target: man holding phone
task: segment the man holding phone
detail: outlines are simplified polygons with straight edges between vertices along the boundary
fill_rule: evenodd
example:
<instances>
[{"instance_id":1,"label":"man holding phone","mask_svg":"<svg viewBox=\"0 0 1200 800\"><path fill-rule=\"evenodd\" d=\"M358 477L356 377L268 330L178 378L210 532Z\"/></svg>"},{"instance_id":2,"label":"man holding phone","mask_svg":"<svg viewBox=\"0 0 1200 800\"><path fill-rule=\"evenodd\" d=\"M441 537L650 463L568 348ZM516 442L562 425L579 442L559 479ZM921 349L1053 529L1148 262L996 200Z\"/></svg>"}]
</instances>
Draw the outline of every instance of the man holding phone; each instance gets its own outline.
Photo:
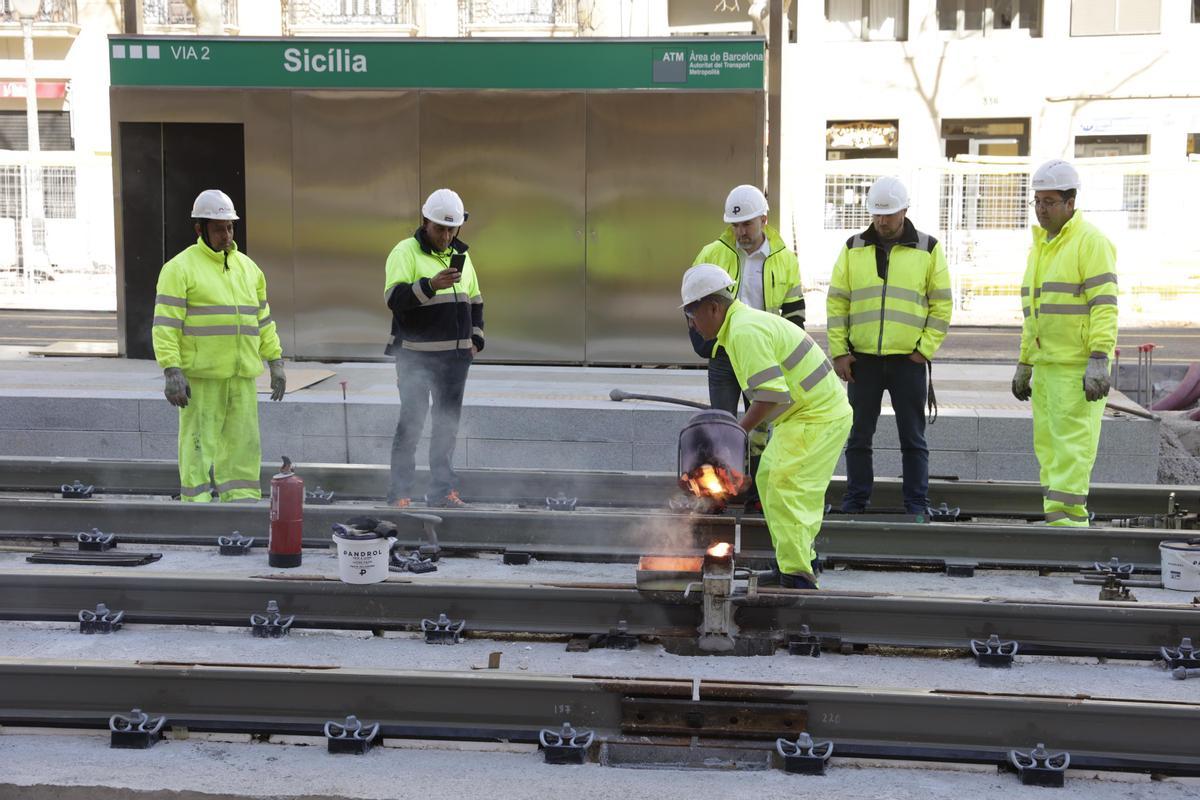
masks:
<instances>
[{"instance_id":1,"label":"man holding phone","mask_svg":"<svg viewBox=\"0 0 1200 800\"><path fill-rule=\"evenodd\" d=\"M411 237L397 244L386 259L385 298L392 315L392 330L385 353L395 356L401 410L392 445L389 504L399 509L411 506L415 468L415 451L432 399L432 424L429 457L431 483L424 501L432 507L461 507L465 504L459 495L458 477L451 467L467 375L473 357L484 348L483 301L467 245L457 237L468 215L458 194L444 187L431 193L422 207L423 222Z\"/></svg>"}]
</instances>

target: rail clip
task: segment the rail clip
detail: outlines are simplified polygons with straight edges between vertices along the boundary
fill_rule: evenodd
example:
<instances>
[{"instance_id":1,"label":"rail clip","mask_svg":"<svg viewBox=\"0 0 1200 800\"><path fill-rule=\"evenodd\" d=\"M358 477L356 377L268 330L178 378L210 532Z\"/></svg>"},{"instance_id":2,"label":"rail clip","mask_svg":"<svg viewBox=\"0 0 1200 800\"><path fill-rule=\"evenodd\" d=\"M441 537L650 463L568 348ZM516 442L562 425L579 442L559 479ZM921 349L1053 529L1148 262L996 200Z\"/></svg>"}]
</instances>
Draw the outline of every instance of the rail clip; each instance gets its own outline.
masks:
<instances>
[{"instance_id":1,"label":"rail clip","mask_svg":"<svg viewBox=\"0 0 1200 800\"><path fill-rule=\"evenodd\" d=\"M260 638L280 638L287 635L295 619L295 615L283 616L280 611L277 601L271 599L267 604L265 613L253 613L249 616L253 636Z\"/></svg>"},{"instance_id":2,"label":"rail clip","mask_svg":"<svg viewBox=\"0 0 1200 800\"><path fill-rule=\"evenodd\" d=\"M1027 753L1010 749L1008 756L1009 763L1017 770L1022 785L1061 788L1065 783L1065 773L1070 763L1070 754L1066 752L1052 753L1046 750L1044 744L1038 743L1035 749Z\"/></svg>"},{"instance_id":3,"label":"rail clip","mask_svg":"<svg viewBox=\"0 0 1200 800\"><path fill-rule=\"evenodd\" d=\"M1160 648L1160 655L1164 662L1164 667L1169 670L1181 668L1188 669L1200 669L1200 650L1194 647L1190 637L1184 637L1176 648L1164 646Z\"/></svg>"},{"instance_id":4,"label":"rail clip","mask_svg":"<svg viewBox=\"0 0 1200 800\"><path fill-rule=\"evenodd\" d=\"M429 644L458 644L461 640L461 635L465 627L465 620L454 622L449 619L445 613L440 613L437 620L421 619L421 628L425 636L425 642Z\"/></svg>"},{"instance_id":5,"label":"rail clip","mask_svg":"<svg viewBox=\"0 0 1200 800\"><path fill-rule=\"evenodd\" d=\"M563 493L559 493L556 497L547 497L545 501L547 509L553 511L574 511L576 507L578 498L576 497L566 497Z\"/></svg>"},{"instance_id":6,"label":"rail clip","mask_svg":"<svg viewBox=\"0 0 1200 800\"><path fill-rule=\"evenodd\" d=\"M161 739L161 733L166 721L166 716L153 718L139 709L134 708L129 714L115 714L109 719L110 739L110 747L116 749L148 749Z\"/></svg>"},{"instance_id":7,"label":"rail clip","mask_svg":"<svg viewBox=\"0 0 1200 800\"><path fill-rule=\"evenodd\" d=\"M85 551L103 552L117 546L117 542L115 534L110 533L106 534L102 532L97 528L93 528L91 532L80 532L76 534L76 540L78 544L78 550Z\"/></svg>"},{"instance_id":8,"label":"rail clip","mask_svg":"<svg viewBox=\"0 0 1200 800\"><path fill-rule=\"evenodd\" d=\"M1015 641L1002 641L997 634L991 634L986 641L978 640L971 640L970 649L980 667L1003 668L1011 667L1015 656L1019 650L1019 643Z\"/></svg>"},{"instance_id":9,"label":"rail clip","mask_svg":"<svg viewBox=\"0 0 1200 800\"><path fill-rule=\"evenodd\" d=\"M103 603L99 603L94 611L83 609L78 612L79 628L81 634L106 634L114 632L121 628L125 611L113 612Z\"/></svg>"},{"instance_id":10,"label":"rail clip","mask_svg":"<svg viewBox=\"0 0 1200 800\"><path fill-rule=\"evenodd\" d=\"M809 775L825 775L826 764L833 752L833 741L815 742L807 732L802 732L795 742L780 737L776 742L776 752L781 756L783 769L786 773Z\"/></svg>"},{"instance_id":11,"label":"rail clip","mask_svg":"<svg viewBox=\"0 0 1200 800\"><path fill-rule=\"evenodd\" d=\"M788 637L787 644L788 653L792 655L812 657L819 657L821 653L821 640L819 636L812 633L808 625L801 625L799 632Z\"/></svg>"},{"instance_id":12,"label":"rail clip","mask_svg":"<svg viewBox=\"0 0 1200 800\"><path fill-rule=\"evenodd\" d=\"M79 480L75 480L72 484L63 484L60 488L63 499L88 499L92 497L95 489L94 485L84 485Z\"/></svg>"},{"instance_id":13,"label":"rail clip","mask_svg":"<svg viewBox=\"0 0 1200 800\"><path fill-rule=\"evenodd\" d=\"M236 556L245 555L249 553L255 539L254 537L243 537L240 532L235 530L228 536L219 536L217 540L219 548L219 554L225 556Z\"/></svg>"},{"instance_id":14,"label":"rail clip","mask_svg":"<svg viewBox=\"0 0 1200 800\"><path fill-rule=\"evenodd\" d=\"M583 765L587 759L587 753L594 739L594 731L574 729L568 721L559 730L543 729L539 732L539 743L543 751L545 764L570 764Z\"/></svg>"},{"instance_id":15,"label":"rail clip","mask_svg":"<svg viewBox=\"0 0 1200 800\"><path fill-rule=\"evenodd\" d=\"M319 486L312 490L305 491L305 497L304 501L306 505L330 505L334 503L335 492L331 490L324 490Z\"/></svg>"},{"instance_id":16,"label":"rail clip","mask_svg":"<svg viewBox=\"0 0 1200 800\"><path fill-rule=\"evenodd\" d=\"M327 741L327 751L332 754L347 754L362 755L367 753L378 740L380 727L379 723L367 725L353 715L348 715L343 722L326 721L323 731Z\"/></svg>"}]
</instances>

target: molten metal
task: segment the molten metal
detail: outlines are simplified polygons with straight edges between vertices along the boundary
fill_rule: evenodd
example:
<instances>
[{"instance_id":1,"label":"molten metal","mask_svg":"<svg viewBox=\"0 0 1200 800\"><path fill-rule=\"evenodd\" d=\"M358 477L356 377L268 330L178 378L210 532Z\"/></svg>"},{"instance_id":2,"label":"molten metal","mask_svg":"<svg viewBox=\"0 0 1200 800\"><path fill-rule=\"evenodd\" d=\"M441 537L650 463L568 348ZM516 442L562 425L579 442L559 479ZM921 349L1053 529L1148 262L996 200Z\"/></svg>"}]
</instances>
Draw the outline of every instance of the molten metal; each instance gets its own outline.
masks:
<instances>
[{"instance_id":1,"label":"molten metal","mask_svg":"<svg viewBox=\"0 0 1200 800\"><path fill-rule=\"evenodd\" d=\"M719 559L725 559L731 557L733 548L731 543L725 542L719 542L708 548L707 555L712 558Z\"/></svg>"},{"instance_id":2,"label":"molten metal","mask_svg":"<svg viewBox=\"0 0 1200 800\"><path fill-rule=\"evenodd\" d=\"M734 496L745 489L748 483L747 477L736 471L706 463L680 476L680 487L697 497L705 497L720 501Z\"/></svg>"}]
</instances>

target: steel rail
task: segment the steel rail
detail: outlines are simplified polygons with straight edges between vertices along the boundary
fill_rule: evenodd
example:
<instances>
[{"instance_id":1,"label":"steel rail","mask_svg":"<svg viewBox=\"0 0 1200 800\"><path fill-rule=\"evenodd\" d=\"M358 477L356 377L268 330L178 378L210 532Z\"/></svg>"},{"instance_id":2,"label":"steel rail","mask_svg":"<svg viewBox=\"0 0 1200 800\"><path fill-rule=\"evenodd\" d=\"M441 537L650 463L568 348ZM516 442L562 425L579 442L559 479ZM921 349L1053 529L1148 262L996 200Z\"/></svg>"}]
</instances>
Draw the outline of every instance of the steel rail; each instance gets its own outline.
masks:
<instances>
[{"instance_id":1,"label":"steel rail","mask_svg":"<svg viewBox=\"0 0 1200 800\"><path fill-rule=\"evenodd\" d=\"M1039 742L1070 752L1072 766L1200 775L1200 757L1194 745L1200 735L1200 705L1067 696L1019 696L983 693L663 679L515 675L504 673L409 672L328 667L271 667L228 664L0 659L0 724L61 727L105 727L109 716L136 707L167 718L167 726L197 730L319 735L324 722L355 714L369 722L380 722L382 736L535 742L540 728L556 728L564 721L598 732L600 749L619 742L644 748L692 742L769 747L779 735L793 738L802 730L835 742L836 755L1003 763L1008 749L1029 749Z\"/></svg>"},{"instance_id":2,"label":"steel rail","mask_svg":"<svg viewBox=\"0 0 1200 800\"><path fill-rule=\"evenodd\" d=\"M353 629L419 629L421 619L435 619L443 612L452 620L465 620L468 631L479 633L520 633L558 635L606 633L624 621L629 634L692 641L702 620L699 593L685 599L680 591L642 592L627 584L540 584L431 582L392 580L376 585L350 585L335 579L258 577L242 578L187 574L97 574L23 570L0 574L0 620L76 621L79 611L104 603L131 623L247 625L249 614L263 611L271 599L301 627ZM735 618L746 640L781 640L804 627L832 644L966 649L972 639L985 640L992 634L1020 643L1021 653L1154 658L1162 646L1177 646L1184 636L1200 641L1200 606L1130 603L1033 602L967 598L767 589L738 607Z\"/></svg>"},{"instance_id":3,"label":"steel rail","mask_svg":"<svg viewBox=\"0 0 1200 800\"><path fill-rule=\"evenodd\" d=\"M583 506L661 507L676 489L675 476L669 473L508 470L475 470L460 470L464 496L482 501L524 501L541 503L545 497L561 494L577 498ZM178 471L174 461L131 461L91 459L0 457L0 490L54 492L63 484L78 480L111 494L177 494ZM936 504L945 503L977 516L1040 515L1042 506L1041 488L1036 484L1023 482L938 480L930 480L930 499ZM1101 517L1131 517L1166 513L1171 494L1188 509L1200 509L1200 486L1092 484L1088 508ZM309 489L320 487L346 497L381 498L387 494L388 470L384 466L313 463L296 467ZM876 478L873 495L876 510L903 508L900 479ZM837 508L845 489L844 478L834 478L826 499ZM265 486L278 468L274 463L262 465L261 480ZM418 471L416 495L424 494L428 472Z\"/></svg>"},{"instance_id":4,"label":"steel rail","mask_svg":"<svg viewBox=\"0 0 1200 800\"><path fill-rule=\"evenodd\" d=\"M1004 568L1077 569L1116 558L1144 573L1160 570L1159 542L1189 534L1173 530L1095 527L1087 529L1019 524L874 522L833 516L825 520L815 546L826 562L856 564L956 565ZM748 565L768 563L773 554L769 532L763 517L704 516L642 511L582 511L439 509L438 537L443 548L451 552L528 552L538 558L565 560L633 561L645 553L683 553L699 551L718 541L735 541L739 521L742 558ZM105 498L89 500L0 498L0 539L66 540L95 527L124 540L149 544L211 544L234 529L265 544L269 517L264 505L223 504L199 505ZM305 511L305 545L327 548L331 525L364 513L397 522L401 542L412 545L424 541L423 522L386 507L359 505L306 506Z\"/></svg>"}]
</instances>

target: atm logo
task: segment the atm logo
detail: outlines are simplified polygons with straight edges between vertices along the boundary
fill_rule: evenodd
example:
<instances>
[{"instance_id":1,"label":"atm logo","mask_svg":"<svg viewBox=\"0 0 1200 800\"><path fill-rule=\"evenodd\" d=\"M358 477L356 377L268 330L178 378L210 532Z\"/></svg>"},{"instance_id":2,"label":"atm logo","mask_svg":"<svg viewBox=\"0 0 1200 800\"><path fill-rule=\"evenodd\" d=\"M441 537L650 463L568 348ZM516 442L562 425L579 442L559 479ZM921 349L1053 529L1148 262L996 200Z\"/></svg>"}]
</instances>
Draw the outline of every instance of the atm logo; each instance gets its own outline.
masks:
<instances>
[{"instance_id":1,"label":"atm logo","mask_svg":"<svg viewBox=\"0 0 1200 800\"><path fill-rule=\"evenodd\" d=\"M678 84L687 82L688 56L686 51L671 49L654 49L652 53L652 84Z\"/></svg>"}]
</instances>

